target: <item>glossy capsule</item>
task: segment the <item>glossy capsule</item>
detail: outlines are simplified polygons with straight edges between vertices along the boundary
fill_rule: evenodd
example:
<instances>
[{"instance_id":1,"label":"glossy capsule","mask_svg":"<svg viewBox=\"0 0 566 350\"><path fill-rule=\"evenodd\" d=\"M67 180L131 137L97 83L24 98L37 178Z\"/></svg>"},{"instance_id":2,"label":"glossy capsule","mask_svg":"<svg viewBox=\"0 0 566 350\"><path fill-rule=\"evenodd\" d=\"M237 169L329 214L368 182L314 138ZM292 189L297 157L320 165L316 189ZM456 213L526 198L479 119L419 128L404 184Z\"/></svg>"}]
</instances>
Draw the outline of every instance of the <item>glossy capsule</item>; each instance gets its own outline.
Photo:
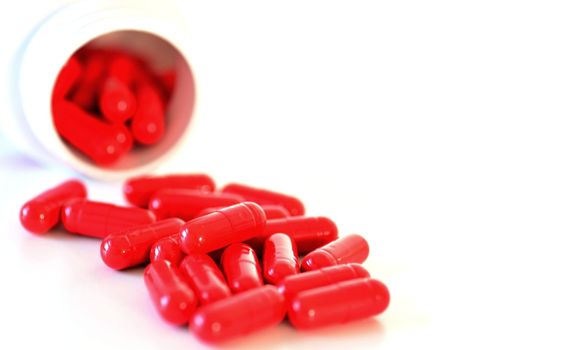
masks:
<instances>
[{"instance_id":1,"label":"glossy capsule","mask_svg":"<svg viewBox=\"0 0 566 350\"><path fill-rule=\"evenodd\" d=\"M335 324L345 323L377 315L385 311L389 303L389 291L384 284L374 279L367 278L346 281L305 291L298 294L293 300L288 311L288 319L296 329L312 329Z\"/></svg>"},{"instance_id":2,"label":"glossy capsule","mask_svg":"<svg viewBox=\"0 0 566 350\"><path fill-rule=\"evenodd\" d=\"M267 238L264 244L263 255L263 272L265 280L269 283L273 284L277 284L285 277L299 273L299 263L297 250L294 241L287 235L283 233L275 233Z\"/></svg>"},{"instance_id":3,"label":"glossy capsule","mask_svg":"<svg viewBox=\"0 0 566 350\"><path fill-rule=\"evenodd\" d=\"M276 205L260 205L264 211L267 219L272 219L288 217L291 215L288 212L284 207ZM211 207L203 210L199 212L196 216L197 217L206 215L219 210L224 207Z\"/></svg>"},{"instance_id":4,"label":"glossy capsule","mask_svg":"<svg viewBox=\"0 0 566 350\"><path fill-rule=\"evenodd\" d=\"M119 123L123 123L130 119L133 116L137 109L137 102L136 97L128 85L119 79L109 76L102 82L99 92L99 99L98 103L100 111L104 118L111 122Z\"/></svg>"},{"instance_id":5,"label":"glossy capsule","mask_svg":"<svg viewBox=\"0 0 566 350\"><path fill-rule=\"evenodd\" d=\"M304 215L305 211L304 207L301 201L294 197L284 194L272 191L239 184L227 184L221 191L225 193L231 193L239 195L250 201L255 202L261 205L266 204L273 204L285 207L292 216L297 216Z\"/></svg>"},{"instance_id":6,"label":"glossy capsule","mask_svg":"<svg viewBox=\"0 0 566 350\"><path fill-rule=\"evenodd\" d=\"M119 233L127 229L155 222L155 217L150 211L135 207L127 207L117 206L112 204L85 200L76 200L68 203L63 207L62 214L62 222L66 230L72 233L93 237L103 238L111 234Z\"/></svg>"},{"instance_id":7,"label":"glossy capsule","mask_svg":"<svg viewBox=\"0 0 566 350\"><path fill-rule=\"evenodd\" d=\"M210 192L206 192L198 190L182 189L164 189L154 193L149 202L149 209L155 214L158 219L162 219L172 217L177 217L186 220L190 220L196 217L200 211L209 207L226 207L245 201L242 197L235 195Z\"/></svg>"},{"instance_id":8,"label":"glossy capsule","mask_svg":"<svg viewBox=\"0 0 566 350\"><path fill-rule=\"evenodd\" d=\"M367 242L362 236L355 234L351 234L340 238L320 248L316 249L304 257L300 268L304 271L309 271L335 265L350 263L363 263L367 258L369 254L369 247Z\"/></svg>"},{"instance_id":9,"label":"glossy capsule","mask_svg":"<svg viewBox=\"0 0 566 350\"><path fill-rule=\"evenodd\" d=\"M20 210L20 222L25 229L33 233L40 234L45 233L59 223L61 209L65 203L70 200L86 198L87 191L83 183L77 180L69 180L47 190L25 203Z\"/></svg>"},{"instance_id":10,"label":"glossy capsule","mask_svg":"<svg viewBox=\"0 0 566 350\"><path fill-rule=\"evenodd\" d=\"M279 294L274 286L267 285L244 292L234 296L200 308L194 315L190 323L190 330L200 339L207 342L214 343L225 341L233 338L251 333L267 327L275 325L281 322L285 316L286 309L283 297Z\"/></svg>"},{"instance_id":11,"label":"glossy capsule","mask_svg":"<svg viewBox=\"0 0 566 350\"><path fill-rule=\"evenodd\" d=\"M123 187L123 193L128 202L136 206L143 207L147 207L151 197L156 191L167 188L184 189L193 189L205 191L213 191L215 188L215 184L212 178L205 174L173 174L175 175L157 176L144 176L131 178L126 181Z\"/></svg>"},{"instance_id":12,"label":"glossy capsule","mask_svg":"<svg viewBox=\"0 0 566 350\"><path fill-rule=\"evenodd\" d=\"M148 265L144 272L144 281L150 295L152 302L162 318L171 323L177 325L182 325L188 323L197 306L197 300L195 294L191 289L183 280L176 267L169 262L163 260L154 262Z\"/></svg>"},{"instance_id":13,"label":"glossy capsule","mask_svg":"<svg viewBox=\"0 0 566 350\"><path fill-rule=\"evenodd\" d=\"M275 233L285 233L293 239L296 245L299 254L305 254L330 242L335 240L338 236L338 231L334 222L326 217L288 217L290 218L273 219L266 222L265 228L263 234L248 242L254 249L261 249L266 238Z\"/></svg>"},{"instance_id":14,"label":"glossy capsule","mask_svg":"<svg viewBox=\"0 0 566 350\"><path fill-rule=\"evenodd\" d=\"M152 262L162 260L166 260L170 262L175 266L178 266L186 255L180 248L180 238L178 234L174 234L174 235L162 238L153 244L150 253L150 261Z\"/></svg>"},{"instance_id":15,"label":"glossy capsule","mask_svg":"<svg viewBox=\"0 0 566 350\"><path fill-rule=\"evenodd\" d=\"M178 233L180 228L184 222L179 219L173 218L160 221L150 224L130 229L120 233L111 235L107 237L102 241L100 249L102 259L106 265L114 269L119 270L138 265L148 262L151 246L159 239Z\"/></svg>"},{"instance_id":16,"label":"glossy capsule","mask_svg":"<svg viewBox=\"0 0 566 350\"><path fill-rule=\"evenodd\" d=\"M77 57L71 56L62 68L57 77L53 90L53 98L65 98L70 92L79 80L82 72L82 66Z\"/></svg>"},{"instance_id":17,"label":"glossy capsule","mask_svg":"<svg viewBox=\"0 0 566 350\"><path fill-rule=\"evenodd\" d=\"M53 102L53 119L57 131L62 138L72 145L86 156L99 165L108 165L116 162L119 158L130 150L132 146L132 137L126 126L119 124L109 124L86 112L77 105L71 102L64 100L58 100Z\"/></svg>"},{"instance_id":18,"label":"glossy capsule","mask_svg":"<svg viewBox=\"0 0 566 350\"><path fill-rule=\"evenodd\" d=\"M190 286L197 296L201 305L209 304L228 297L232 294L221 271L211 257L206 254L193 254L184 258L180 265L180 268Z\"/></svg>"},{"instance_id":19,"label":"glossy capsule","mask_svg":"<svg viewBox=\"0 0 566 350\"><path fill-rule=\"evenodd\" d=\"M259 287L263 285L263 280L260 265L257 257L255 253L248 245L241 243L234 243L226 247L222 255L221 264L229 286L233 294L235 294L243 292L247 290Z\"/></svg>"},{"instance_id":20,"label":"glossy capsule","mask_svg":"<svg viewBox=\"0 0 566 350\"><path fill-rule=\"evenodd\" d=\"M303 291L313 289L324 286L333 284L347 280L370 277L369 273L360 264L347 264L343 265L340 265L328 267L317 270L302 273L286 277L279 283L278 287L279 291L285 298L289 302L299 293Z\"/></svg>"},{"instance_id":21,"label":"glossy capsule","mask_svg":"<svg viewBox=\"0 0 566 350\"><path fill-rule=\"evenodd\" d=\"M139 143L143 145L152 145L157 143L163 138L165 131L165 109L160 92L157 87L152 84L146 83L142 83L137 88L135 92L135 96L138 103L138 107L132 119L131 128L134 139Z\"/></svg>"},{"instance_id":22,"label":"glossy capsule","mask_svg":"<svg viewBox=\"0 0 566 350\"><path fill-rule=\"evenodd\" d=\"M185 253L189 254L198 253L208 253L226 246L232 243L241 242L250 239L259 235L264 231L266 219L262 208L257 204L250 202L245 202L224 208L218 211L192 220L184 224L180 231L181 243L181 247Z\"/></svg>"}]
</instances>

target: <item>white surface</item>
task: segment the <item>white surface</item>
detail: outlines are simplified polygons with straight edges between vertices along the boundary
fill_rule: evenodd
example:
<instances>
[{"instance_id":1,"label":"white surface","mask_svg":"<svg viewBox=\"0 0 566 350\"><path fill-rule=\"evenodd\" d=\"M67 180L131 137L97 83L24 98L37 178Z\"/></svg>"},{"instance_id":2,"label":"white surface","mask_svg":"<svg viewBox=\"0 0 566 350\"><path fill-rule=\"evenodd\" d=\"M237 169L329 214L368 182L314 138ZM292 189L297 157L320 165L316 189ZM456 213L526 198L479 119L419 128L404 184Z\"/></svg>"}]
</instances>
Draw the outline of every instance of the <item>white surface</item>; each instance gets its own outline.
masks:
<instances>
[{"instance_id":1,"label":"white surface","mask_svg":"<svg viewBox=\"0 0 566 350\"><path fill-rule=\"evenodd\" d=\"M565 102L566 90L566 11L560 1L490 1L471 2L423 1L374 2L288 1L275 5L258 1L190 3L184 7L191 25L199 69L197 118L184 149L159 171L206 171L221 183L239 181L296 194L304 200L309 214L335 218L342 233L359 232L371 241L371 255L365 267L391 288L392 305L380 318L300 334L285 324L226 344L226 348L326 349L505 348L566 348L563 332L566 303L564 237L566 227ZM60 170L41 168L6 151L0 160L2 191L0 202L0 234L2 277L0 292L0 348L71 348L190 349L202 347L186 329L168 326L159 319L148 299L139 270L120 273L108 270L100 261L97 241L60 233L37 237L24 232L17 221L19 205L39 191L70 176ZM88 183L92 198L121 202L120 184Z\"/></svg>"}]
</instances>

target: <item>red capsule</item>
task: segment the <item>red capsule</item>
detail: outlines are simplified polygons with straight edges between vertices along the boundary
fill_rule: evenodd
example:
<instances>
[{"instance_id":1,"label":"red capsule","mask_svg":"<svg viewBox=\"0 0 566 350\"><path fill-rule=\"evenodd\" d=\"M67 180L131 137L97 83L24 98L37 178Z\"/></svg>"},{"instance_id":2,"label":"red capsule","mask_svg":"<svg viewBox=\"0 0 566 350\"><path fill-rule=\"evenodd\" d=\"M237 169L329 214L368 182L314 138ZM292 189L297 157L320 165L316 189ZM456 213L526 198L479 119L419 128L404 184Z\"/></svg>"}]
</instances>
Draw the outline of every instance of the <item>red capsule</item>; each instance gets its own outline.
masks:
<instances>
[{"instance_id":1,"label":"red capsule","mask_svg":"<svg viewBox=\"0 0 566 350\"><path fill-rule=\"evenodd\" d=\"M370 277L369 273L360 264L347 264L323 268L321 269L289 276L279 283L278 287L279 291L289 303L300 292L328 285L334 284L338 282L354 279Z\"/></svg>"},{"instance_id":2,"label":"red capsule","mask_svg":"<svg viewBox=\"0 0 566 350\"><path fill-rule=\"evenodd\" d=\"M185 220L189 220L195 218L199 212L208 207L226 207L245 201L242 197L235 195L210 192L206 192L198 190L182 189L163 189L154 193L149 202L149 209L155 214L158 219L173 217L177 217Z\"/></svg>"},{"instance_id":3,"label":"red capsule","mask_svg":"<svg viewBox=\"0 0 566 350\"><path fill-rule=\"evenodd\" d=\"M236 294L251 289L259 287L263 285L263 280L258 259L255 253L248 245L241 243L235 243L226 247L222 255L221 262L222 267L232 293Z\"/></svg>"},{"instance_id":4,"label":"red capsule","mask_svg":"<svg viewBox=\"0 0 566 350\"><path fill-rule=\"evenodd\" d=\"M232 193L240 195L246 199L246 200L255 202L261 205L266 204L271 204L280 205L286 208L292 216L297 216L304 215L305 211L304 207L301 201L297 198L280 193L239 184L227 184L221 191L225 193Z\"/></svg>"},{"instance_id":5,"label":"red capsule","mask_svg":"<svg viewBox=\"0 0 566 350\"><path fill-rule=\"evenodd\" d=\"M259 288L253 289L226 299L221 300L213 304L202 307L195 313L190 323L190 330L200 339L207 342L219 342L250 333L280 323L285 316L286 309L283 297L279 294L274 286L267 285Z\"/></svg>"},{"instance_id":6,"label":"red capsule","mask_svg":"<svg viewBox=\"0 0 566 350\"><path fill-rule=\"evenodd\" d=\"M63 100L54 101L53 108L53 118L56 129L60 136L96 163L103 165L108 165L116 161L131 149L132 145L132 138L128 130L125 126L118 124L108 124L101 120L89 114L73 103Z\"/></svg>"},{"instance_id":7,"label":"red capsule","mask_svg":"<svg viewBox=\"0 0 566 350\"><path fill-rule=\"evenodd\" d=\"M260 205L264 211L267 220L279 218L289 217L290 215L287 210L283 207L278 205ZM198 217L203 216L219 210L224 207L211 207L202 210L195 216Z\"/></svg>"},{"instance_id":8,"label":"red capsule","mask_svg":"<svg viewBox=\"0 0 566 350\"><path fill-rule=\"evenodd\" d=\"M104 118L111 122L119 123L123 123L131 118L137 110L137 102L136 97L127 84L122 81L111 76L109 76L102 84L100 88L98 104L101 112Z\"/></svg>"},{"instance_id":9,"label":"red capsule","mask_svg":"<svg viewBox=\"0 0 566 350\"><path fill-rule=\"evenodd\" d=\"M265 227L264 233L260 236L248 242L254 249L262 247L265 239L274 233L285 233L291 237L295 242L299 254L305 254L330 242L335 240L338 236L338 231L334 222L326 217L290 217L286 218L268 220Z\"/></svg>"},{"instance_id":10,"label":"red capsule","mask_svg":"<svg viewBox=\"0 0 566 350\"><path fill-rule=\"evenodd\" d=\"M300 268L304 271L309 271L335 265L350 263L363 263L367 258L369 254L369 247L367 242L362 236L355 234L342 237L326 245L311 252L304 257Z\"/></svg>"},{"instance_id":11,"label":"red capsule","mask_svg":"<svg viewBox=\"0 0 566 350\"><path fill-rule=\"evenodd\" d=\"M114 269L119 270L149 262L149 255L151 247L157 240L178 233L180 228L184 222L179 219L173 218L134 228L125 231L118 234L110 235L102 241L100 249L102 259L106 265Z\"/></svg>"},{"instance_id":12,"label":"red capsule","mask_svg":"<svg viewBox=\"0 0 566 350\"><path fill-rule=\"evenodd\" d=\"M76 200L68 203L63 207L62 214L62 221L66 230L70 232L92 237L104 238L110 234L119 233L127 229L155 222L155 217L150 211L135 207L122 207L107 203L97 202L85 200Z\"/></svg>"},{"instance_id":13,"label":"red capsule","mask_svg":"<svg viewBox=\"0 0 566 350\"><path fill-rule=\"evenodd\" d=\"M40 234L45 233L59 223L61 208L67 201L80 198L86 198L87 192L83 183L76 180L70 180L62 183L57 186L47 190L25 203L20 210L20 219L21 223L25 229L33 233Z\"/></svg>"},{"instance_id":14,"label":"red capsule","mask_svg":"<svg viewBox=\"0 0 566 350\"><path fill-rule=\"evenodd\" d=\"M231 295L230 290L221 271L211 257L206 254L195 254L185 257L181 263L180 268L186 277L188 283L197 295L201 305L209 304L228 297Z\"/></svg>"},{"instance_id":15,"label":"red capsule","mask_svg":"<svg viewBox=\"0 0 566 350\"><path fill-rule=\"evenodd\" d=\"M138 107L136 112L133 116L132 121L131 128L134 139L141 144L146 145L151 145L157 143L163 138L165 131L165 108L159 90L151 84L143 83L136 89L136 99L138 102Z\"/></svg>"},{"instance_id":16,"label":"red capsule","mask_svg":"<svg viewBox=\"0 0 566 350\"><path fill-rule=\"evenodd\" d=\"M216 188L213 180L210 176L203 174L176 174L178 175L156 176L143 176L128 179L124 184L123 191L125 198L132 204L141 207L147 207L151 197L156 191L167 188L186 189L193 189L205 191L212 191Z\"/></svg>"},{"instance_id":17,"label":"red capsule","mask_svg":"<svg viewBox=\"0 0 566 350\"><path fill-rule=\"evenodd\" d=\"M89 52L85 54L86 59L83 64L84 69L76 88L72 94L71 100L85 110L93 110L95 106L96 102L97 91L101 80L106 74L106 59L100 52Z\"/></svg>"},{"instance_id":18,"label":"red capsule","mask_svg":"<svg viewBox=\"0 0 566 350\"><path fill-rule=\"evenodd\" d=\"M297 250L294 241L287 235L283 233L277 233L268 237L268 238L265 242L263 252L263 271L265 280L272 284L277 284L285 277L299 273L299 263Z\"/></svg>"},{"instance_id":19,"label":"red capsule","mask_svg":"<svg viewBox=\"0 0 566 350\"><path fill-rule=\"evenodd\" d=\"M383 312L388 306L390 297L387 287L382 283L374 279L366 278L351 280L302 292L294 298L288 311L289 320L294 327L300 329L311 329L334 324L344 323L377 315Z\"/></svg>"},{"instance_id":20,"label":"red capsule","mask_svg":"<svg viewBox=\"0 0 566 350\"><path fill-rule=\"evenodd\" d=\"M137 77L141 74L142 65L130 56L122 52L119 53L110 53L111 58L108 64L108 75L128 85L132 84Z\"/></svg>"},{"instance_id":21,"label":"red capsule","mask_svg":"<svg viewBox=\"0 0 566 350\"><path fill-rule=\"evenodd\" d=\"M175 87L176 83L176 71L174 70L169 70L164 72L158 76L158 79L161 84L162 88L163 86L164 94L167 101L171 96Z\"/></svg>"},{"instance_id":22,"label":"red capsule","mask_svg":"<svg viewBox=\"0 0 566 350\"><path fill-rule=\"evenodd\" d=\"M259 205L251 202L245 202L224 208L218 211L192 220L186 223L182 228L180 232L181 240L181 247L185 253L189 254L210 252L226 246L232 243L241 242L245 240L250 239L260 234L264 231L266 221L264 212Z\"/></svg>"},{"instance_id":23,"label":"red capsule","mask_svg":"<svg viewBox=\"0 0 566 350\"><path fill-rule=\"evenodd\" d=\"M72 56L65 64L59 73L54 86L53 91L53 98L65 98L77 83L78 82L82 72L82 66L76 57Z\"/></svg>"},{"instance_id":24,"label":"red capsule","mask_svg":"<svg viewBox=\"0 0 566 350\"><path fill-rule=\"evenodd\" d=\"M186 255L180 248L180 238L178 234L174 234L174 235L162 238L153 244L150 253L150 261L152 262L162 260L166 260L170 262L175 266L179 266L181 262Z\"/></svg>"},{"instance_id":25,"label":"red capsule","mask_svg":"<svg viewBox=\"0 0 566 350\"><path fill-rule=\"evenodd\" d=\"M155 261L147 266L144 272L144 281L154 305L163 319L175 325L182 325L188 323L197 307L197 300L194 293L191 289L183 280L176 268L168 261Z\"/></svg>"}]
</instances>

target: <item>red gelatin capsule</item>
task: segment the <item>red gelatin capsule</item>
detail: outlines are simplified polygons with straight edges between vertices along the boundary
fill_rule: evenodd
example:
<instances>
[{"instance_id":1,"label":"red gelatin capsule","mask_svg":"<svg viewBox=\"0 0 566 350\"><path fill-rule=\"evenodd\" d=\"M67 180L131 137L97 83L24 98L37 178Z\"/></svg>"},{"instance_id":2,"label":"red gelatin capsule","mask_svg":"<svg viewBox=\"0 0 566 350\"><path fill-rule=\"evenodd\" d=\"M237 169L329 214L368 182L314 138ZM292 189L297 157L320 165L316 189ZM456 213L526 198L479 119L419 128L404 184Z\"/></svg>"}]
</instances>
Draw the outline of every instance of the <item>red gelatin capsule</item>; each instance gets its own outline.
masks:
<instances>
[{"instance_id":1,"label":"red gelatin capsule","mask_svg":"<svg viewBox=\"0 0 566 350\"><path fill-rule=\"evenodd\" d=\"M136 89L136 98L138 102L138 108L132 119L131 129L134 139L141 144L146 145L151 145L157 143L163 138L165 131L165 108L159 90L153 85L147 83L143 83Z\"/></svg>"},{"instance_id":2,"label":"red gelatin capsule","mask_svg":"<svg viewBox=\"0 0 566 350\"><path fill-rule=\"evenodd\" d=\"M136 97L128 86L128 85L120 80L109 76L103 83L100 88L99 95L99 107L105 119L111 122L122 123L130 119L136 111L137 107L137 102Z\"/></svg>"},{"instance_id":3,"label":"red gelatin capsule","mask_svg":"<svg viewBox=\"0 0 566 350\"><path fill-rule=\"evenodd\" d=\"M267 285L259 288L253 289L229 298L221 300L213 304L202 307L195 313L190 323L190 330L200 339L207 342L219 342L243 335L280 323L285 316L286 309L283 297L279 294L274 286Z\"/></svg>"},{"instance_id":4,"label":"red gelatin capsule","mask_svg":"<svg viewBox=\"0 0 566 350\"><path fill-rule=\"evenodd\" d=\"M87 192L83 183L76 180L70 180L64 182L57 186L47 190L25 203L22 207L20 213L20 219L21 223L25 229L33 233L40 234L45 233L59 223L61 209L64 204L70 200L86 198Z\"/></svg>"},{"instance_id":5,"label":"red gelatin capsule","mask_svg":"<svg viewBox=\"0 0 566 350\"><path fill-rule=\"evenodd\" d=\"M182 220L174 218L160 221L150 224L130 229L115 235L110 235L103 240L100 247L102 259L106 265L114 269L119 270L145 263L149 260L149 255L151 247L157 240L178 233L180 228L183 224Z\"/></svg>"},{"instance_id":6,"label":"red gelatin capsule","mask_svg":"<svg viewBox=\"0 0 566 350\"><path fill-rule=\"evenodd\" d=\"M63 207L62 216L62 221L66 230L70 232L92 237L103 238L111 234L119 233L130 228L155 222L155 216L149 211L144 209L133 207L122 207L107 203L97 202L85 200L76 200L68 203Z\"/></svg>"},{"instance_id":7,"label":"red gelatin capsule","mask_svg":"<svg viewBox=\"0 0 566 350\"><path fill-rule=\"evenodd\" d=\"M189 220L195 218L199 212L208 207L226 207L245 201L242 197L236 195L199 191L201 190L179 189L165 189L155 192L149 202L149 209L155 214L158 219L162 219L172 217L177 217L185 220Z\"/></svg>"},{"instance_id":8,"label":"red gelatin capsule","mask_svg":"<svg viewBox=\"0 0 566 350\"><path fill-rule=\"evenodd\" d=\"M326 217L288 217L290 218L273 219L267 221L263 235L248 242L253 248L262 247L265 239L274 233L284 233L290 236L295 242L299 254L305 254L330 242L335 240L338 236L338 231L334 222Z\"/></svg>"},{"instance_id":9,"label":"red gelatin capsule","mask_svg":"<svg viewBox=\"0 0 566 350\"><path fill-rule=\"evenodd\" d=\"M180 238L178 234L174 234L174 235L163 238L159 240L152 246L150 254L150 261L153 262L162 260L166 260L170 262L175 266L179 266L179 265L186 255L183 252L180 247Z\"/></svg>"},{"instance_id":10,"label":"red gelatin capsule","mask_svg":"<svg viewBox=\"0 0 566 350\"><path fill-rule=\"evenodd\" d=\"M97 92L100 80L105 74L106 68L106 61L103 55L98 52L85 52L86 59L85 59L83 67L84 67L83 72L75 90L72 94L71 100L85 110L91 110L95 107Z\"/></svg>"},{"instance_id":11,"label":"red gelatin capsule","mask_svg":"<svg viewBox=\"0 0 566 350\"><path fill-rule=\"evenodd\" d=\"M186 223L182 228L180 232L181 240L181 247L185 253L189 254L210 252L226 246L232 243L240 242L254 237L260 234L264 231L266 221L264 212L259 205L251 202L245 202L224 208L218 211L192 220Z\"/></svg>"},{"instance_id":12,"label":"red gelatin capsule","mask_svg":"<svg viewBox=\"0 0 566 350\"><path fill-rule=\"evenodd\" d=\"M239 184L227 184L221 191L225 193L231 193L240 195L249 201L255 202L261 205L266 204L272 204L284 206L292 216L297 216L304 215L305 211L304 207L301 201L297 198L280 193Z\"/></svg>"},{"instance_id":13,"label":"red gelatin capsule","mask_svg":"<svg viewBox=\"0 0 566 350\"><path fill-rule=\"evenodd\" d=\"M228 246L223 252L221 260L221 264L229 286L233 294L235 294L243 292L247 290L259 287L263 285L263 281L259 262L255 253L248 245L241 243L235 243Z\"/></svg>"},{"instance_id":14,"label":"red gelatin capsule","mask_svg":"<svg viewBox=\"0 0 566 350\"><path fill-rule=\"evenodd\" d=\"M287 235L283 233L277 233L272 235L265 241L263 253L263 271L265 280L272 284L277 284L285 277L299 273L299 263L297 251L294 241Z\"/></svg>"},{"instance_id":15,"label":"red gelatin capsule","mask_svg":"<svg viewBox=\"0 0 566 350\"><path fill-rule=\"evenodd\" d=\"M313 289L324 286L333 284L347 280L370 277L369 273L360 264L347 264L323 268L321 269L289 276L279 283L278 287L279 291L285 298L290 303L296 295L303 291Z\"/></svg>"},{"instance_id":16,"label":"red gelatin capsule","mask_svg":"<svg viewBox=\"0 0 566 350\"><path fill-rule=\"evenodd\" d=\"M128 130L125 126L118 124L108 124L101 120L89 114L73 103L63 100L54 101L53 108L53 117L56 129L60 136L96 163L103 165L107 165L113 163L130 150L132 146L132 138Z\"/></svg>"},{"instance_id":17,"label":"red gelatin capsule","mask_svg":"<svg viewBox=\"0 0 566 350\"><path fill-rule=\"evenodd\" d=\"M186 283L184 282L176 268L168 261L163 260L154 262L148 265L144 272L144 281L154 305L163 319L175 325L182 325L188 323L197 306L197 300L194 293Z\"/></svg>"},{"instance_id":18,"label":"red gelatin capsule","mask_svg":"<svg viewBox=\"0 0 566 350\"><path fill-rule=\"evenodd\" d=\"M151 197L156 191L167 188L184 189L192 189L206 191L213 191L215 188L215 184L212 178L204 174L176 174L178 175L156 176L145 176L132 178L127 180L124 185L123 190L124 195L128 202L139 207L147 207L149 201Z\"/></svg>"},{"instance_id":19,"label":"red gelatin capsule","mask_svg":"<svg viewBox=\"0 0 566 350\"><path fill-rule=\"evenodd\" d=\"M230 290L221 271L211 257L206 254L195 254L185 257L181 263L180 268L186 278L188 283L197 295L201 305L209 304L228 297L231 295Z\"/></svg>"},{"instance_id":20,"label":"red gelatin capsule","mask_svg":"<svg viewBox=\"0 0 566 350\"><path fill-rule=\"evenodd\" d=\"M294 298L288 311L289 320L294 327L300 329L311 329L334 324L344 323L377 315L383 312L388 306L390 297L387 287L382 283L374 279L366 278L351 280L302 292Z\"/></svg>"},{"instance_id":21,"label":"red gelatin capsule","mask_svg":"<svg viewBox=\"0 0 566 350\"><path fill-rule=\"evenodd\" d=\"M267 220L279 218L289 217L290 215L284 207L276 205L260 205L264 211ZM219 210L224 207L210 207L212 208L207 208L199 212L196 216L197 217L203 216Z\"/></svg>"},{"instance_id":22,"label":"red gelatin capsule","mask_svg":"<svg viewBox=\"0 0 566 350\"><path fill-rule=\"evenodd\" d=\"M80 77L82 72L82 68L81 64L76 57L72 56L65 64L61 70L56 80L53 91L53 98L65 98L76 84Z\"/></svg>"},{"instance_id":23,"label":"red gelatin capsule","mask_svg":"<svg viewBox=\"0 0 566 350\"><path fill-rule=\"evenodd\" d=\"M355 234L342 237L326 245L311 252L304 257L301 265L302 271L309 271L335 265L350 263L363 263L367 258L369 254L369 247L367 242L362 236Z\"/></svg>"}]
</instances>

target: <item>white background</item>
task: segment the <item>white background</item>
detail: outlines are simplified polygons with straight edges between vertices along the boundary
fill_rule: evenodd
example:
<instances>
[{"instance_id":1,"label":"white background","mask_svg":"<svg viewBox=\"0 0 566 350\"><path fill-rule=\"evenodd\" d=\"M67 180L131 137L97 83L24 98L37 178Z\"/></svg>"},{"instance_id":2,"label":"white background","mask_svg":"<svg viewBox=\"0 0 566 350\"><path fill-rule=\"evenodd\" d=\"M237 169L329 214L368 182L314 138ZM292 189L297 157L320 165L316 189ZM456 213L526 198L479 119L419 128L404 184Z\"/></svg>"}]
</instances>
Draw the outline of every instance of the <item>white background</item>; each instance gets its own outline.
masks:
<instances>
[{"instance_id":1,"label":"white background","mask_svg":"<svg viewBox=\"0 0 566 350\"><path fill-rule=\"evenodd\" d=\"M224 348L329 349L494 348L498 347L565 348L566 205L566 10L562 1L480 1L458 1L197 1L183 2L191 32L198 87L198 110L187 141L180 152L157 172L208 172L221 185L232 180L296 194L305 201L309 215L327 215L336 221L342 234L357 232L369 239L372 251L365 268L391 288L391 308L377 318L311 332L297 332L285 324L224 344ZM203 346L186 329L169 326L160 320L148 298L139 269L118 273L106 268L99 259L99 241L56 232L40 237L26 233L18 223L18 211L24 200L72 175L61 168L46 169L3 146L0 161L0 267L0 348L193 349ZM122 203L120 184L88 182L91 198ZM3 36L10 24L3 23Z\"/></svg>"}]
</instances>

